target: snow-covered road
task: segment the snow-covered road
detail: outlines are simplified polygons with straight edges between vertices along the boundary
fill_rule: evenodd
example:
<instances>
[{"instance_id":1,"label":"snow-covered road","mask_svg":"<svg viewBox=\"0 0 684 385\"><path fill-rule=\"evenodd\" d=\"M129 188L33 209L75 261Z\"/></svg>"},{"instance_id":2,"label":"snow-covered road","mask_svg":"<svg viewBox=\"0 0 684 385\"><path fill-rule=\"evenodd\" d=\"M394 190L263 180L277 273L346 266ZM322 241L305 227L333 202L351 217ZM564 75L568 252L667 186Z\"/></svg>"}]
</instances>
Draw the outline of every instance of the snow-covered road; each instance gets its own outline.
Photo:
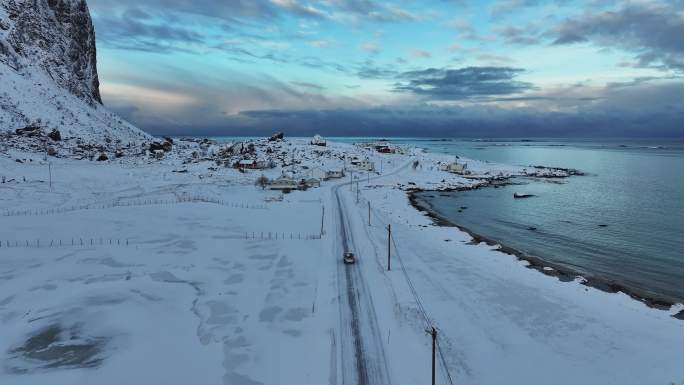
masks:
<instances>
[{"instance_id":1,"label":"snow-covered road","mask_svg":"<svg viewBox=\"0 0 684 385\"><path fill-rule=\"evenodd\" d=\"M340 316L339 334L341 338L341 355L343 363L343 371L342 376L343 384L357 384L361 385L376 384L389 384L388 366L373 304L372 295L368 288L363 273L359 265L365 263L366 256L357 255L357 262L352 265L342 264L341 257L345 252L356 252L353 235L349 228L347 209L340 195L340 189L349 185L353 185L353 181L336 185L333 189L334 200L337 213L337 224L339 240L336 244L334 254L337 259L338 272L337 283L339 296Z\"/></svg>"}]
</instances>

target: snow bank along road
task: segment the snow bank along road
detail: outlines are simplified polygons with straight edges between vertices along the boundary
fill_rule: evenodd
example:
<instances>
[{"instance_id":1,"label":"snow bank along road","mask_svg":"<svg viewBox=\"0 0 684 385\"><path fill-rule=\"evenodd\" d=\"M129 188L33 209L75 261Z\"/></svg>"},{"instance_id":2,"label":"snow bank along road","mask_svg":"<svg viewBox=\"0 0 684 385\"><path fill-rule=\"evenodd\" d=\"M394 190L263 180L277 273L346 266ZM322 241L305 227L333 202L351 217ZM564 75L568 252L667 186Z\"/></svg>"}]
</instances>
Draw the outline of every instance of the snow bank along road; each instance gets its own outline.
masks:
<instances>
[{"instance_id":1,"label":"snow bank along road","mask_svg":"<svg viewBox=\"0 0 684 385\"><path fill-rule=\"evenodd\" d=\"M5 241L41 239L40 247L0 247L0 384L203 384L230 385L331 384L338 385L371 384L414 385L430 382L430 338L425 333L425 318L440 330L439 384L448 384L447 367L457 385L535 384L684 385L684 323L669 316L675 312L652 309L624 295L604 293L576 282L564 283L525 267L525 263L495 251L496 247L470 244L470 236L455 229L433 226L429 219L409 206L405 192L397 186L438 187L443 183L470 183L436 169L437 154L376 155L350 145L329 142L328 150L385 161L385 173L376 179L360 178L359 204L348 183L325 182L321 188L283 195L254 187L258 173L242 173L207 162L183 164L173 161L90 162L54 159L52 190L47 184L47 165L39 161L14 162L31 154L0 156L0 170L11 182L0 184L0 210L47 212L51 215L0 216L0 237ZM282 151L293 151L327 169L340 168L344 162L336 156L317 158L308 142L282 143ZM49 247L50 240L68 239L129 239L131 244ZM517 172L520 168L469 161L473 170L495 174ZM392 271L386 271L387 224L392 224ZM317 234L320 230L322 205L326 210L323 239L298 239L297 234ZM358 264L346 267L341 260L345 248L356 252ZM175 203L134 206L129 204L148 201ZM71 207L101 207L95 210L58 210ZM372 205L372 225L368 226L367 203ZM189 202L184 197L207 197L203 202ZM234 205L216 205L214 200L239 203ZM405 167L417 159L421 168ZM268 177L279 176L281 169L273 169Z\"/></svg>"}]
</instances>

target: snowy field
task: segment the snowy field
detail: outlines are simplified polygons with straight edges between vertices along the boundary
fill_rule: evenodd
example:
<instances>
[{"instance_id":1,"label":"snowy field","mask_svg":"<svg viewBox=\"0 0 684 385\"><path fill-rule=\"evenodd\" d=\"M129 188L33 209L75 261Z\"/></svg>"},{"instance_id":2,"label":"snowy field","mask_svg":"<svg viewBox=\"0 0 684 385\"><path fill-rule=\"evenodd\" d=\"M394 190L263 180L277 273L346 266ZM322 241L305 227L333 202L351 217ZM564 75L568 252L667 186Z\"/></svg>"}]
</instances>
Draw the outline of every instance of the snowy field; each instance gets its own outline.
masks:
<instances>
[{"instance_id":1,"label":"snowy field","mask_svg":"<svg viewBox=\"0 0 684 385\"><path fill-rule=\"evenodd\" d=\"M471 384L684 384L684 322L671 317L681 309L655 310L620 293L611 295L575 282L564 283L526 267L525 263L483 244L473 246L468 235L453 228L438 227L408 204L406 188L453 188L482 183L438 170L453 158L406 149L404 154L383 155L348 144L329 143L330 154L319 157L305 140L294 140L282 147L310 166L332 169L345 166L337 155L344 153L371 159L383 173L356 172L313 189L283 194L253 185L261 170L240 173L205 160L183 165L183 156L169 156L160 161L132 158L103 162L51 159L52 186L47 163L40 156L9 151L0 155L0 176L13 181L0 184L0 384L362 384L364 372L370 383L414 384L430 382L431 339L424 329L434 325L439 334L438 383ZM469 161L469 167L476 175L505 176L526 172L523 168ZM359 257L356 265L342 266L341 250L347 247ZM387 271L387 223L392 225L392 271ZM363 343L363 362L356 361L358 338ZM278 167L263 173L275 178L283 171ZM348 310L355 306L361 310L353 321Z\"/></svg>"}]
</instances>

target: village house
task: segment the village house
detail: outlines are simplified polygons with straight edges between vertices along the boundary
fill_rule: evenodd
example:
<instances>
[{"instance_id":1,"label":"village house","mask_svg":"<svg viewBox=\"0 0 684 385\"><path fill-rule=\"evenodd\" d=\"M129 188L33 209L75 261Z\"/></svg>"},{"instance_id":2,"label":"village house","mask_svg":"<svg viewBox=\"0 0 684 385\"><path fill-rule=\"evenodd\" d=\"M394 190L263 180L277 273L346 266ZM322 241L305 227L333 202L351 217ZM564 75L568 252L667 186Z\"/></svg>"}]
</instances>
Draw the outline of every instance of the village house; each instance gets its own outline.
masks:
<instances>
[{"instance_id":1,"label":"village house","mask_svg":"<svg viewBox=\"0 0 684 385\"><path fill-rule=\"evenodd\" d=\"M387 145L377 145L376 144L375 149L378 153L387 154L392 154L396 152L395 149Z\"/></svg>"},{"instance_id":2,"label":"village house","mask_svg":"<svg viewBox=\"0 0 684 385\"><path fill-rule=\"evenodd\" d=\"M310 178L306 180L306 182L307 186L311 188L316 187L320 187L321 185L321 180L316 178Z\"/></svg>"},{"instance_id":3,"label":"village house","mask_svg":"<svg viewBox=\"0 0 684 385\"><path fill-rule=\"evenodd\" d=\"M365 159L355 163L356 166L362 170L369 171L375 171L375 164L367 159Z\"/></svg>"},{"instance_id":4,"label":"village house","mask_svg":"<svg viewBox=\"0 0 684 385\"><path fill-rule=\"evenodd\" d=\"M299 183L298 188L300 190L306 190L309 188L320 187L320 180L314 178L311 178L307 179L301 179Z\"/></svg>"},{"instance_id":5,"label":"village house","mask_svg":"<svg viewBox=\"0 0 684 385\"><path fill-rule=\"evenodd\" d=\"M345 175L345 174L343 170L330 170L325 173L326 174L324 178L324 180L335 179L343 178Z\"/></svg>"},{"instance_id":6,"label":"village house","mask_svg":"<svg viewBox=\"0 0 684 385\"><path fill-rule=\"evenodd\" d=\"M323 180L327 178L327 172L322 169L318 167L314 167L309 170L306 174L308 178L318 179L319 180Z\"/></svg>"},{"instance_id":7,"label":"village house","mask_svg":"<svg viewBox=\"0 0 684 385\"><path fill-rule=\"evenodd\" d=\"M461 175L467 175L471 173L468 169L467 163L463 163L463 164L456 162L452 162L454 163L450 163L443 166L441 170Z\"/></svg>"},{"instance_id":8,"label":"village house","mask_svg":"<svg viewBox=\"0 0 684 385\"><path fill-rule=\"evenodd\" d=\"M285 176L280 177L271 181L267 187L271 190L281 190L289 192L289 191L298 189L298 183L296 180L289 178Z\"/></svg>"},{"instance_id":9,"label":"village house","mask_svg":"<svg viewBox=\"0 0 684 385\"><path fill-rule=\"evenodd\" d=\"M242 169L251 169L251 170L273 168L273 161L264 160L244 159L239 161L235 164L235 168Z\"/></svg>"},{"instance_id":10,"label":"village house","mask_svg":"<svg viewBox=\"0 0 684 385\"><path fill-rule=\"evenodd\" d=\"M315 135L310 143L311 143L311 145L321 146L323 147L327 146L327 142L319 135Z\"/></svg>"},{"instance_id":11,"label":"village house","mask_svg":"<svg viewBox=\"0 0 684 385\"><path fill-rule=\"evenodd\" d=\"M236 167L234 168L243 169L257 169L257 161L252 159L243 159L236 163Z\"/></svg>"}]
</instances>

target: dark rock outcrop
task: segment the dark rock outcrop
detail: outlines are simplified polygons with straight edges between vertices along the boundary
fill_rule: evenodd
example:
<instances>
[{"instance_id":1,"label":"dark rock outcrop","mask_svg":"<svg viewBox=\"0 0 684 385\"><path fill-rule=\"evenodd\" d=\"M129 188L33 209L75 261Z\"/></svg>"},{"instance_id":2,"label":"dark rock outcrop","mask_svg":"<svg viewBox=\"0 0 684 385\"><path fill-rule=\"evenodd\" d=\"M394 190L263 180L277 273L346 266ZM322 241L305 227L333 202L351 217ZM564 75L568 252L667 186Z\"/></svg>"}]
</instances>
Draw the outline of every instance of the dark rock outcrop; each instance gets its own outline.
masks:
<instances>
[{"instance_id":1,"label":"dark rock outcrop","mask_svg":"<svg viewBox=\"0 0 684 385\"><path fill-rule=\"evenodd\" d=\"M149 146L148 150L149 150L150 153L154 153L157 151L163 151L163 149L164 149L162 144L158 142L152 142Z\"/></svg>"},{"instance_id":2,"label":"dark rock outcrop","mask_svg":"<svg viewBox=\"0 0 684 385\"><path fill-rule=\"evenodd\" d=\"M59 130L55 129L53 129L48 135L48 137L54 141L61 141L61 134Z\"/></svg>"},{"instance_id":3,"label":"dark rock outcrop","mask_svg":"<svg viewBox=\"0 0 684 385\"><path fill-rule=\"evenodd\" d=\"M15 132L17 135L24 136L32 137L33 136L39 136L42 134L42 130L40 126L31 125L33 126L28 126L24 128L16 129Z\"/></svg>"},{"instance_id":4,"label":"dark rock outcrop","mask_svg":"<svg viewBox=\"0 0 684 385\"><path fill-rule=\"evenodd\" d=\"M165 152L169 152L171 151L173 147L173 143L169 141L164 141L166 142L162 143L162 148Z\"/></svg>"},{"instance_id":5,"label":"dark rock outcrop","mask_svg":"<svg viewBox=\"0 0 684 385\"><path fill-rule=\"evenodd\" d=\"M158 142L153 142L149 145L148 149L150 153L154 153L158 151L169 152L172 150L173 146L173 142L172 140L164 139L166 140L162 143Z\"/></svg>"},{"instance_id":6,"label":"dark rock outcrop","mask_svg":"<svg viewBox=\"0 0 684 385\"><path fill-rule=\"evenodd\" d=\"M283 132L279 132L273 135L269 138L269 141L276 141L283 140L284 138L284 134Z\"/></svg>"}]
</instances>

